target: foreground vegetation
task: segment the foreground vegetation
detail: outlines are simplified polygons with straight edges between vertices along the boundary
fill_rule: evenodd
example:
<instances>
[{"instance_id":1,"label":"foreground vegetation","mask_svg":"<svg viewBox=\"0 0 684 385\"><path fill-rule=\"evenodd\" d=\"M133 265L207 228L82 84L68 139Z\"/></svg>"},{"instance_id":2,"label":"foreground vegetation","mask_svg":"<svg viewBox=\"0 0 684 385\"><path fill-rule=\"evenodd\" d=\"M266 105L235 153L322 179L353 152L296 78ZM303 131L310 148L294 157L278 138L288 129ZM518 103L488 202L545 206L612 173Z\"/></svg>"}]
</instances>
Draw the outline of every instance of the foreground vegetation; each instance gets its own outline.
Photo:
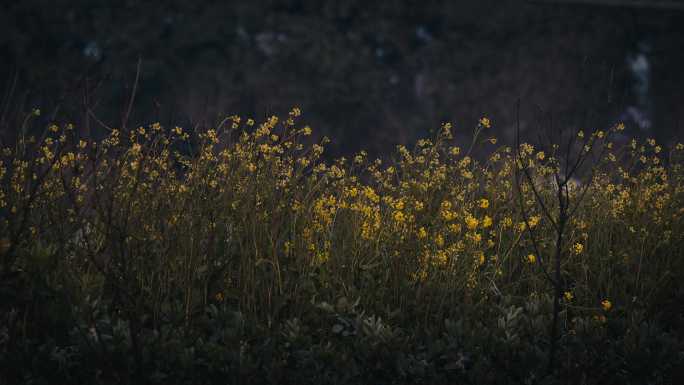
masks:
<instances>
[{"instance_id":1,"label":"foreground vegetation","mask_svg":"<svg viewBox=\"0 0 684 385\"><path fill-rule=\"evenodd\" d=\"M487 133L490 123L485 117L478 123L472 144L461 149L449 123L410 150L400 145L389 165L361 154L326 162L322 157L325 142L312 143L310 127L298 125L296 107L283 120L273 117L259 123L232 115L205 132L191 133L154 124L130 130L110 129L103 140L82 139L72 125L50 125L39 138L20 133L16 145L4 148L0 168L0 362L2 383L239 383L270 384L539 383L636 384L677 382L684 364L684 287L684 195L683 144L666 150L652 140L613 142L623 124L605 131L564 133L541 143L499 147ZM481 146L490 154L478 162L471 153Z\"/></svg>"}]
</instances>

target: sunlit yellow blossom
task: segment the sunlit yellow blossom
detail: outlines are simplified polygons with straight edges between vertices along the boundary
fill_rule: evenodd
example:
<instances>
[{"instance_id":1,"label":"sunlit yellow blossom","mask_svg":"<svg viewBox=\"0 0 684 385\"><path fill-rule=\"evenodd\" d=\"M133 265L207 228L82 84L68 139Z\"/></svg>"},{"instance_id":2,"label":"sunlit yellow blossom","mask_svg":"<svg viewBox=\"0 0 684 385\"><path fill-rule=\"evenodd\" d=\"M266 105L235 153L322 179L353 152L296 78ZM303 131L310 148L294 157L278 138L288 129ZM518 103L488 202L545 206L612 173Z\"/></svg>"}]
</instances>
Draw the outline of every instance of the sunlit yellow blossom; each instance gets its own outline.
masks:
<instances>
[{"instance_id":1,"label":"sunlit yellow blossom","mask_svg":"<svg viewBox=\"0 0 684 385\"><path fill-rule=\"evenodd\" d=\"M479 200L479 207L485 209L489 207L489 201L486 199L484 198Z\"/></svg>"},{"instance_id":2,"label":"sunlit yellow blossom","mask_svg":"<svg viewBox=\"0 0 684 385\"><path fill-rule=\"evenodd\" d=\"M452 124L448 122L442 124L443 135L450 139L452 138L451 130L452 126Z\"/></svg>"},{"instance_id":3,"label":"sunlit yellow blossom","mask_svg":"<svg viewBox=\"0 0 684 385\"><path fill-rule=\"evenodd\" d=\"M485 256L484 252L480 251L477 251L476 254L477 262L479 266L482 266L485 262Z\"/></svg>"},{"instance_id":4,"label":"sunlit yellow blossom","mask_svg":"<svg viewBox=\"0 0 684 385\"><path fill-rule=\"evenodd\" d=\"M530 228L535 228L541 219L541 217L539 216L531 216L528 220L528 221Z\"/></svg>"},{"instance_id":5,"label":"sunlit yellow blossom","mask_svg":"<svg viewBox=\"0 0 684 385\"><path fill-rule=\"evenodd\" d=\"M441 234L437 234L435 237L434 241L437 246L441 248L442 247L444 246L444 239L442 235Z\"/></svg>"},{"instance_id":6,"label":"sunlit yellow blossom","mask_svg":"<svg viewBox=\"0 0 684 385\"><path fill-rule=\"evenodd\" d=\"M490 128L491 126L491 122L489 118L487 117L483 117L479 120L479 124L485 128Z\"/></svg>"},{"instance_id":7,"label":"sunlit yellow blossom","mask_svg":"<svg viewBox=\"0 0 684 385\"><path fill-rule=\"evenodd\" d=\"M565 290L564 295L565 300L569 302L573 300L574 299L574 295L570 291L566 291Z\"/></svg>"},{"instance_id":8,"label":"sunlit yellow blossom","mask_svg":"<svg viewBox=\"0 0 684 385\"><path fill-rule=\"evenodd\" d=\"M529 264L533 264L536 263L536 255L532 254L528 254L526 258L526 260Z\"/></svg>"},{"instance_id":9,"label":"sunlit yellow blossom","mask_svg":"<svg viewBox=\"0 0 684 385\"><path fill-rule=\"evenodd\" d=\"M421 239L425 239L427 236L427 232L425 228L426 227L420 227L417 233L418 238Z\"/></svg>"},{"instance_id":10,"label":"sunlit yellow blossom","mask_svg":"<svg viewBox=\"0 0 684 385\"><path fill-rule=\"evenodd\" d=\"M406 219L405 215L400 211L395 211L393 215L394 220L399 223L403 223Z\"/></svg>"},{"instance_id":11,"label":"sunlit yellow blossom","mask_svg":"<svg viewBox=\"0 0 684 385\"><path fill-rule=\"evenodd\" d=\"M472 230L476 229L479 223L479 222L477 219L470 215L467 215L465 219L465 222L468 229Z\"/></svg>"},{"instance_id":12,"label":"sunlit yellow blossom","mask_svg":"<svg viewBox=\"0 0 684 385\"><path fill-rule=\"evenodd\" d=\"M404 208L404 202L401 200L399 200L395 202L394 207L397 210L403 210Z\"/></svg>"},{"instance_id":13,"label":"sunlit yellow blossom","mask_svg":"<svg viewBox=\"0 0 684 385\"><path fill-rule=\"evenodd\" d=\"M584 246L580 243L574 243L571 249L574 254L581 254L584 248Z\"/></svg>"},{"instance_id":14,"label":"sunlit yellow blossom","mask_svg":"<svg viewBox=\"0 0 684 385\"><path fill-rule=\"evenodd\" d=\"M454 234L457 234L461 232L461 225L457 223L453 223L449 225L449 231Z\"/></svg>"},{"instance_id":15,"label":"sunlit yellow blossom","mask_svg":"<svg viewBox=\"0 0 684 385\"><path fill-rule=\"evenodd\" d=\"M482 226L485 228L491 227L493 222L491 217L490 217L486 215L483 219L482 222Z\"/></svg>"}]
</instances>

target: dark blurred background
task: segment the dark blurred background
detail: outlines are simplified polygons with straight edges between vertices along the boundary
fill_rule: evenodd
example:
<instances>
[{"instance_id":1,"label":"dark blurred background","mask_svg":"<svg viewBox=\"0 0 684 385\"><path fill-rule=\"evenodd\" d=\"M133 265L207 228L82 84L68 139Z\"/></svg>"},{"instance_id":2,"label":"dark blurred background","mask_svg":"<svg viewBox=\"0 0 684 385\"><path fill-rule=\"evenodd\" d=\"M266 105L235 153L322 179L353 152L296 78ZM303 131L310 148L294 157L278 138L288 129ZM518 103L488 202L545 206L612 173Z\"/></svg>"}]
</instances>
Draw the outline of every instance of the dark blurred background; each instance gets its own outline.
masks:
<instances>
[{"instance_id":1,"label":"dark blurred background","mask_svg":"<svg viewBox=\"0 0 684 385\"><path fill-rule=\"evenodd\" d=\"M135 86L130 125L148 124L154 121L188 127L210 126L223 117L234 113L259 119L298 106L304 111L303 120L320 133L332 137L331 153L344 154L367 148L373 155L391 150L398 143L410 144L447 120L454 123L454 133L465 141L481 116L491 117L494 133L504 142L511 141L518 111L523 131L542 126L597 129L625 120L629 135L652 136L665 143L680 135L684 114L684 2L671 0L408 1L328 0L206 1L3 0L0 4L0 88L2 95L0 127L11 131L19 117L38 105L44 111L40 119L76 122L84 129L95 129L94 117L112 127L121 127Z\"/></svg>"}]
</instances>

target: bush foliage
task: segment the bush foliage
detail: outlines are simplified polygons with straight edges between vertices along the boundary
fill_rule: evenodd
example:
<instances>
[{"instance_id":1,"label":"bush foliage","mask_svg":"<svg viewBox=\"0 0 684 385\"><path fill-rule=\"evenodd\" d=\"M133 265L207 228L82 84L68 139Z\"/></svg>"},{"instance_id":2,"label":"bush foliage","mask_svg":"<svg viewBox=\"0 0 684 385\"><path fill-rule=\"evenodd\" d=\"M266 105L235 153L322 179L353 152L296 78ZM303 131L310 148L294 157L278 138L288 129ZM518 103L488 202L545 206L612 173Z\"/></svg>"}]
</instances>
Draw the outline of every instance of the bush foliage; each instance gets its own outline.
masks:
<instances>
[{"instance_id":1,"label":"bush foliage","mask_svg":"<svg viewBox=\"0 0 684 385\"><path fill-rule=\"evenodd\" d=\"M324 144L311 142L311 129L296 122L301 112L296 107L283 119L272 117L260 122L231 115L212 129L196 133L154 124L129 130L110 129L103 141L84 139L72 125L50 125L39 138L20 134L15 146L4 147L0 164L0 318L0 378L6 383L220 383L291 384L520 383L652 384L677 382L684 364L683 309L684 183L682 143L666 151L653 140L619 142L621 123L605 131L576 132L541 143L497 147L487 117L478 122L471 145L460 148L448 123L410 150L400 145L389 164L369 159L363 151L349 159L323 160ZM572 203L562 239L557 243L558 196ZM470 155L477 146L488 148L489 156L479 161ZM574 165L574 179L557 179ZM560 280L550 277L557 256ZM549 358L552 344L558 359Z\"/></svg>"}]
</instances>

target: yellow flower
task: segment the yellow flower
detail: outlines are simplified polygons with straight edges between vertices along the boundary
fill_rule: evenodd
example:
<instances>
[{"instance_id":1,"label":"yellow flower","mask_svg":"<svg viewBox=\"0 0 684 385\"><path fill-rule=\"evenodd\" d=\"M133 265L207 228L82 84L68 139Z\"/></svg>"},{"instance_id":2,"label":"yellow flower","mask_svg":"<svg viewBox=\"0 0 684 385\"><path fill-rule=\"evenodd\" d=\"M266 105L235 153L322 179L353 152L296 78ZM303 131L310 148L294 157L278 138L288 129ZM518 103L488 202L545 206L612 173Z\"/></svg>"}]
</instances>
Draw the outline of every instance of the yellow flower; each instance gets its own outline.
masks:
<instances>
[{"instance_id":1,"label":"yellow flower","mask_svg":"<svg viewBox=\"0 0 684 385\"><path fill-rule=\"evenodd\" d=\"M479 120L479 124L485 128L489 128L491 127L491 123L490 119L486 117L483 117Z\"/></svg>"},{"instance_id":2,"label":"yellow flower","mask_svg":"<svg viewBox=\"0 0 684 385\"><path fill-rule=\"evenodd\" d=\"M457 223L451 223L448 228L451 233L457 234L461 232L461 225Z\"/></svg>"},{"instance_id":3,"label":"yellow flower","mask_svg":"<svg viewBox=\"0 0 684 385\"><path fill-rule=\"evenodd\" d=\"M533 264L536 263L536 256L533 254L528 254L526 258L526 259L529 264Z\"/></svg>"},{"instance_id":4,"label":"yellow flower","mask_svg":"<svg viewBox=\"0 0 684 385\"><path fill-rule=\"evenodd\" d=\"M479 251L476 253L477 257L478 265L481 266L485 263L485 257L484 252L480 251Z\"/></svg>"},{"instance_id":5,"label":"yellow flower","mask_svg":"<svg viewBox=\"0 0 684 385\"><path fill-rule=\"evenodd\" d=\"M441 213L442 218L447 221L451 221L455 219L456 217L456 213L452 211L448 210L442 210Z\"/></svg>"},{"instance_id":6,"label":"yellow flower","mask_svg":"<svg viewBox=\"0 0 684 385\"><path fill-rule=\"evenodd\" d=\"M610 311L612 307L612 303L608 299L604 299L601 303L601 305L604 311Z\"/></svg>"},{"instance_id":7,"label":"yellow flower","mask_svg":"<svg viewBox=\"0 0 684 385\"><path fill-rule=\"evenodd\" d=\"M420 227L417 234L419 239L425 239L427 236L427 232L425 228L424 227Z\"/></svg>"},{"instance_id":8,"label":"yellow flower","mask_svg":"<svg viewBox=\"0 0 684 385\"><path fill-rule=\"evenodd\" d=\"M573 294L569 291L565 291L564 294L564 296L565 300L569 302L573 300L574 298Z\"/></svg>"},{"instance_id":9,"label":"yellow flower","mask_svg":"<svg viewBox=\"0 0 684 385\"><path fill-rule=\"evenodd\" d=\"M483 198L479 200L479 207L485 209L489 207L489 202L488 200Z\"/></svg>"},{"instance_id":10,"label":"yellow flower","mask_svg":"<svg viewBox=\"0 0 684 385\"><path fill-rule=\"evenodd\" d=\"M219 302L223 302L224 298L224 296L222 292L218 292L215 296L216 301Z\"/></svg>"},{"instance_id":11,"label":"yellow flower","mask_svg":"<svg viewBox=\"0 0 684 385\"><path fill-rule=\"evenodd\" d=\"M405 220L405 215L400 211L395 211L393 217L395 221L399 223L403 223Z\"/></svg>"},{"instance_id":12,"label":"yellow flower","mask_svg":"<svg viewBox=\"0 0 684 385\"><path fill-rule=\"evenodd\" d=\"M435 244L440 248L444 246L444 239L442 235L441 234L437 234L437 235L435 238Z\"/></svg>"},{"instance_id":13,"label":"yellow flower","mask_svg":"<svg viewBox=\"0 0 684 385\"><path fill-rule=\"evenodd\" d=\"M482 223L484 228L487 228L491 226L493 221L492 222L492 218L488 216L485 216L483 219Z\"/></svg>"},{"instance_id":14,"label":"yellow flower","mask_svg":"<svg viewBox=\"0 0 684 385\"><path fill-rule=\"evenodd\" d=\"M528 221L529 223L529 227L532 228L536 227L539 222L541 218L540 216L531 216Z\"/></svg>"},{"instance_id":15,"label":"yellow flower","mask_svg":"<svg viewBox=\"0 0 684 385\"><path fill-rule=\"evenodd\" d=\"M489 139L489 142L494 145L495 144L497 143L497 138L492 137L492 138Z\"/></svg>"},{"instance_id":16,"label":"yellow flower","mask_svg":"<svg viewBox=\"0 0 684 385\"><path fill-rule=\"evenodd\" d=\"M472 230L476 229L479 223L479 222L477 219L470 215L468 215L465 220L466 221L466 225L468 228L468 229Z\"/></svg>"},{"instance_id":17,"label":"yellow flower","mask_svg":"<svg viewBox=\"0 0 684 385\"><path fill-rule=\"evenodd\" d=\"M543 151L539 151L536 156L538 160L543 161L545 158L545 153Z\"/></svg>"},{"instance_id":18,"label":"yellow flower","mask_svg":"<svg viewBox=\"0 0 684 385\"><path fill-rule=\"evenodd\" d=\"M572 252L577 255L582 253L584 246L580 243L575 243L572 247Z\"/></svg>"}]
</instances>

